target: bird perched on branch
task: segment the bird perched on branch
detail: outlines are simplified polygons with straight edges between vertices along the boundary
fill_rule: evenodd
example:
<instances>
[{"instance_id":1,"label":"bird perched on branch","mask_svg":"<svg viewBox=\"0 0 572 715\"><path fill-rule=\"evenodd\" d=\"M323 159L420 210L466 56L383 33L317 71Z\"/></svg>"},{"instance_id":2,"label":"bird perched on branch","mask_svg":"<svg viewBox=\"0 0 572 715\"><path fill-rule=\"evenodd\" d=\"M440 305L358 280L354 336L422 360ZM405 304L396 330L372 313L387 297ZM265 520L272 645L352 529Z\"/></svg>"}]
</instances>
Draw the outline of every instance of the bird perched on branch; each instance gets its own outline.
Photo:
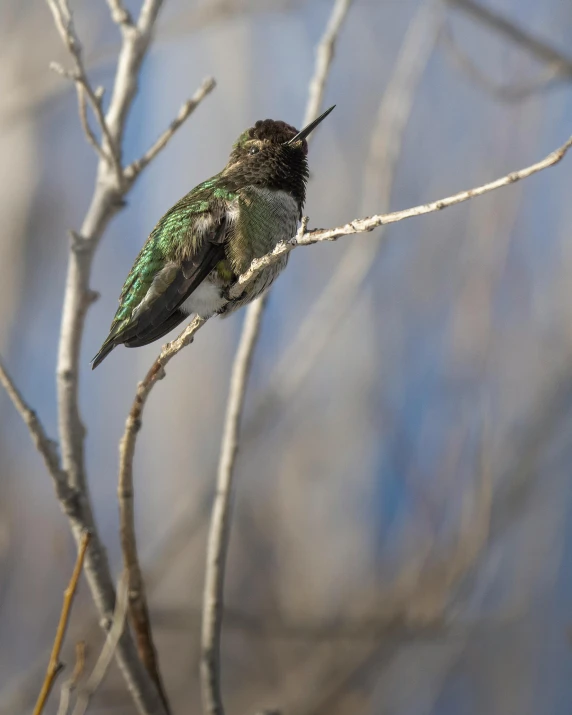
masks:
<instances>
[{"instance_id":1,"label":"bird perched on branch","mask_svg":"<svg viewBox=\"0 0 572 715\"><path fill-rule=\"evenodd\" d=\"M227 314L250 302L266 290L286 265L288 256L261 271L254 282L236 299L230 299L229 290L255 259L270 253L278 243L295 235L302 216L308 175L307 137L334 108L332 107L300 131L282 121L262 120L244 132L235 143L226 166L220 173L197 186L170 209L158 222L140 252L124 284L109 334L92 362L93 369L119 344L137 348L159 339L191 314L207 318L215 314Z\"/></svg>"}]
</instances>

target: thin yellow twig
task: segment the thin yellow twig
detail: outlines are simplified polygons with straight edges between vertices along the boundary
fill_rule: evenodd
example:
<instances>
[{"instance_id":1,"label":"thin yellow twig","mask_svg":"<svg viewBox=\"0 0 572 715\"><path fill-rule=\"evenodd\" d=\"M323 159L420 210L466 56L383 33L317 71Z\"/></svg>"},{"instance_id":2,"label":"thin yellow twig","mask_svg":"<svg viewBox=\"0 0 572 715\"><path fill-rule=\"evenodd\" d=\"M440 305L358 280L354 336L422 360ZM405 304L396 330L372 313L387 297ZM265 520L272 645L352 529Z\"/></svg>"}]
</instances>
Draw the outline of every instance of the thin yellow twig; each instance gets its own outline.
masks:
<instances>
[{"instance_id":1,"label":"thin yellow twig","mask_svg":"<svg viewBox=\"0 0 572 715\"><path fill-rule=\"evenodd\" d=\"M60 662L59 658L69 619L74 598L81 573L85 556L91 536L89 532L84 532L79 547L75 565L68 585L64 593L63 605L51 653L45 678L32 715L41 715L58 673L62 670L63 666Z\"/></svg>"}]
</instances>

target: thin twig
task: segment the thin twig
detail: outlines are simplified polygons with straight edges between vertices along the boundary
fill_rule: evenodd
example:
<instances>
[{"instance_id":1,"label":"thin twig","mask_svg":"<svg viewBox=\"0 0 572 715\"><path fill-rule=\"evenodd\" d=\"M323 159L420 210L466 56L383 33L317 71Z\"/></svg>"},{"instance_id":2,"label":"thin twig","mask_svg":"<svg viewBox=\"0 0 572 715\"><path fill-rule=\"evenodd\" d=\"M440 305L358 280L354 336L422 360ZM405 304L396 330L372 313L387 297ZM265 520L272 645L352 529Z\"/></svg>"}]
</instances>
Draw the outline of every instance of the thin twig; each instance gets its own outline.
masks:
<instances>
[{"instance_id":1,"label":"thin twig","mask_svg":"<svg viewBox=\"0 0 572 715\"><path fill-rule=\"evenodd\" d=\"M36 448L42 457L49 473L52 477L58 498L62 504L69 505L74 501L75 492L69 487L66 474L62 469L57 447L57 443L50 439L47 435L44 428L35 411L31 409L22 396L6 369L0 357L0 383L7 393L15 408L22 418L27 427Z\"/></svg>"},{"instance_id":2,"label":"thin twig","mask_svg":"<svg viewBox=\"0 0 572 715\"><path fill-rule=\"evenodd\" d=\"M71 694L77 687L84 671L85 665L85 659L86 647L84 641L79 641L76 645L76 658L74 668L72 675L63 685L61 689L60 701L58 709L57 715L67 715L69 709Z\"/></svg>"},{"instance_id":3,"label":"thin twig","mask_svg":"<svg viewBox=\"0 0 572 715\"><path fill-rule=\"evenodd\" d=\"M184 103L180 109L178 114L169 126L157 140L145 153L140 159L136 160L125 169L125 175L126 179L131 180L135 179L138 175L164 148L178 129L186 120L207 95L215 88L216 84L215 80L211 77L205 79L199 88L191 98Z\"/></svg>"},{"instance_id":4,"label":"thin twig","mask_svg":"<svg viewBox=\"0 0 572 715\"><path fill-rule=\"evenodd\" d=\"M95 151L104 161L108 161L108 156L98 141L89 123L89 119L87 115L87 107L85 86L80 82L76 82L76 91L78 102L78 111L82 128L89 144L93 147Z\"/></svg>"},{"instance_id":5,"label":"thin twig","mask_svg":"<svg viewBox=\"0 0 572 715\"><path fill-rule=\"evenodd\" d=\"M193 341L194 335L204 323L204 319L196 317L176 340L166 345L144 379L138 386L136 395L126 422L125 431L120 443L118 494L120 514L120 535L125 571L129 589L129 613L136 636L139 652L147 671L153 679L162 698L166 709L168 710L167 698L160 674L156 653L153 641L143 578L138 557L136 540L133 495L133 459L135 450L137 435L141 427L141 415L148 396L154 384L165 376L165 367L174 355Z\"/></svg>"},{"instance_id":6,"label":"thin twig","mask_svg":"<svg viewBox=\"0 0 572 715\"><path fill-rule=\"evenodd\" d=\"M69 583L64 593L63 605L44 681L34 709L34 715L41 715L56 678L63 668L59 658L68 623L75 594L83 566L85 556L90 540L90 532L84 532L78 550L76 561Z\"/></svg>"},{"instance_id":7,"label":"thin twig","mask_svg":"<svg viewBox=\"0 0 572 715\"><path fill-rule=\"evenodd\" d=\"M48 5L52 11L54 22L62 40L74 62L75 70L69 75L75 83L78 95L79 111L83 127L89 143L95 148L97 153L108 163L113 172L118 187L122 186L123 178L120 156L115 142L112 136L101 104L101 100L96 94L87 76L83 61L81 44L75 32L68 0L47 0ZM99 144L89 126L86 114L85 103L85 96L88 99L100 128L105 141L103 147Z\"/></svg>"},{"instance_id":8,"label":"thin twig","mask_svg":"<svg viewBox=\"0 0 572 715\"><path fill-rule=\"evenodd\" d=\"M85 686L78 693L76 704L73 710L73 715L83 715L86 711L91 698L101 684L109 668L125 628L125 623L129 594L128 580L126 574L123 574L117 589L117 600L114 612L112 625L107 635L106 641Z\"/></svg>"},{"instance_id":9,"label":"thin twig","mask_svg":"<svg viewBox=\"0 0 572 715\"><path fill-rule=\"evenodd\" d=\"M238 349L234 360L219 463L216 495L213 507L207 547L207 555L203 607L203 622L201 644L201 686L204 710L209 715L225 715L221 690L220 644L222 624L224 579L229 538L232 498L232 481L239 440L239 430L250 369L268 296L266 295L254 302L248 309ZM353 0L335 0L324 34L317 48L315 68L309 85L307 106L302 126L306 125L318 115L323 99L327 78L334 58L336 42ZM236 285L231 291L231 297L237 297L245 287ZM306 230L307 218L303 219L298 235L303 236Z\"/></svg>"}]
</instances>

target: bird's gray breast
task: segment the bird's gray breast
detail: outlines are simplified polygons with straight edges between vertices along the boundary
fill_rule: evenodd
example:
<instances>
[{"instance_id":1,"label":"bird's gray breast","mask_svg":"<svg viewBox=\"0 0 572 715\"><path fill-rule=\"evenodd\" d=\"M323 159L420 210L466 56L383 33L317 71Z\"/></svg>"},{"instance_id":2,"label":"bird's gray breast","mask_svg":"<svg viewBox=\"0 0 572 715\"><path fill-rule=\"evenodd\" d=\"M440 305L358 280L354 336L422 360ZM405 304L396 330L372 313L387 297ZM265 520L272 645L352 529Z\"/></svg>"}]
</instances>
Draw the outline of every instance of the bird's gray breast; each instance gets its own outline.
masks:
<instances>
[{"instance_id":1,"label":"bird's gray breast","mask_svg":"<svg viewBox=\"0 0 572 715\"><path fill-rule=\"evenodd\" d=\"M291 194L285 191L256 187L250 187L240 195L238 206L238 218L237 229L240 234L239 240L247 244L250 260L261 257L273 249L279 241L287 240L295 234L300 216L300 207Z\"/></svg>"},{"instance_id":2,"label":"bird's gray breast","mask_svg":"<svg viewBox=\"0 0 572 715\"><path fill-rule=\"evenodd\" d=\"M300 217L300 207L296 201L288 192L257 187L249 187L241 196L238 203L238 209L234 226L236 232L234 237L232 261L238 273L244 273L255 258L260 258L273 250L278 243L289 240L295 235ZM251 286L248 296L238 300L233 306L233 310L255 298L268 288L277 276L286 266L289 255L285 255L275 264L262 270L255 282Z\"/></svg>"}]
</instances>

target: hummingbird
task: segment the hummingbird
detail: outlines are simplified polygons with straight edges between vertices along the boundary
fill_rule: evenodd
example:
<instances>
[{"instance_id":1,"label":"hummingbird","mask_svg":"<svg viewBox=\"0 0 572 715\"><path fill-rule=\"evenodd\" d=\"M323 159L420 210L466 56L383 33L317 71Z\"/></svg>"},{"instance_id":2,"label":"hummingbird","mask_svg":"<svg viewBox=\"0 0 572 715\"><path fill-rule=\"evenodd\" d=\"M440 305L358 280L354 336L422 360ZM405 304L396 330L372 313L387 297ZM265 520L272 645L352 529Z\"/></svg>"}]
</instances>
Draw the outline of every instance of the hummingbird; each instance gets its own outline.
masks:
<instances>
[{"instance_id":1,"label":"hummingbird","mask_svg":"<svg viewBox=\"0 0 572 715\"><path fill-rule=\"evenodd\" d=\"M241 134L234 144L227 164L221 172L198 185L182 198L160 219L143 246L122 288L118 309L112 322L108 336L92 362L92 370L118 345L140 347L159 339L192 314L208 319L215 314L227 315L253 300L267 290L287 264L288 253L277 263L262 270L255 281L237 299L231 299L229 291L254 260L271 252L278 243L295 235L302 216L309 173L307 137L333 109L334 105L300 131L282 121L268 119L260 120Z\"/></svg>"}]
</instances>

